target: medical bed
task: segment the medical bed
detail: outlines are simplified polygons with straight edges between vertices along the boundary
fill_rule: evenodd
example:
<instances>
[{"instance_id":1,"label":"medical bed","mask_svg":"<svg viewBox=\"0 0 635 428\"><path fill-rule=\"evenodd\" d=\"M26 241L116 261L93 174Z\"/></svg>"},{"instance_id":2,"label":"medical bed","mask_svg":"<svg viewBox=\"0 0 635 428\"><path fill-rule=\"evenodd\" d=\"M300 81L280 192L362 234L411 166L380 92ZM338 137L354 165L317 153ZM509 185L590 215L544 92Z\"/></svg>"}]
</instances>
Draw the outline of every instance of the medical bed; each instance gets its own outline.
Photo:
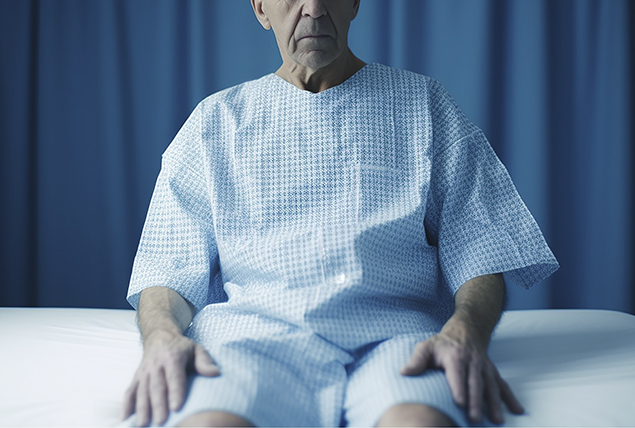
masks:
<instances>
[{"instance_id":1,"label":"medical bed","mask_svg":"<svg viewBox=\"0 0 635 428\"><path fill-rule=\"evenodd\" d=\"M0 427L99 426L117 426L122 396L142 356L142 351L133 310L38 308L0 308ZM491 357L526 409L526 414L519 416L506 414L506 425L544 427L562 426L591 427L635 426L635 316L619 312L596 310L534 310L506 312L496 330L490 348Z\"/></svg>"}]
</instances>

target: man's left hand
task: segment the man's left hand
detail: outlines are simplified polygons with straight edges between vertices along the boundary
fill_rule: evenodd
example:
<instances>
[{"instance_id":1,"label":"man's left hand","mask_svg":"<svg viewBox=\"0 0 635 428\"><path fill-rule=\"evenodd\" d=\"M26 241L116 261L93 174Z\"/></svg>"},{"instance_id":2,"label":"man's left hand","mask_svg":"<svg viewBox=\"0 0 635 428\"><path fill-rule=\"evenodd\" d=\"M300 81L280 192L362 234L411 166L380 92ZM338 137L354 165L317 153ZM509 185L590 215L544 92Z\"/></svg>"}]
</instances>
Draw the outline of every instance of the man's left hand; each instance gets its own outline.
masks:
<instances>
[{"instance_id":1,"label":"man's left hand","mask_svg":"<svg viewBox=\"0 0 635 428\"><path fill-rule=\"evenodd\" d=\"M427 368L438 368L444 371L455 401L458 405L465 408L472 422L480 423L482 416L482 406L484 399L488 405L488 412L490 420L497 424L502 424L504 420L502 415L501 400L513 414L524 414L524 409L487 355L487 343L478 334L466 324L450 320L443 328L440 333L423 342L417 344L409 361L402 369L401 374L409 376L416 376L422 374Z\"/></svg>"}]
</instances>

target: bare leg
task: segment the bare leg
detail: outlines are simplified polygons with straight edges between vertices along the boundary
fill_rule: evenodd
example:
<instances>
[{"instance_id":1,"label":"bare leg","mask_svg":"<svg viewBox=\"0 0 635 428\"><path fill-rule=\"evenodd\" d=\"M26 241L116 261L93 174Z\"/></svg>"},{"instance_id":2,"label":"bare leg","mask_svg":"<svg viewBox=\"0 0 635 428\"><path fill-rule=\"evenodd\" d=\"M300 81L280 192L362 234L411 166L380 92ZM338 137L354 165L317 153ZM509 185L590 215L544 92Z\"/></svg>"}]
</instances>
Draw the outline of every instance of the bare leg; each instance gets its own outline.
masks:
<instances>
[{"instance_id":1,"label":"bare leg","mask_svg":"<svg viewBox=\"0 0 635 428\"><path fill-rule=\"evenodd\" d=\"M378 427L453 427L457 426L455 422L443 413L435 408L421 404L411 403L394 405L384 413L377 424Z\"/></svg>"},{"instance_id":2,"label":"bare leg","mask_svg":"<svg viewBox=\"0 0 635 428\"><path fill-rule=\"evenodd\" d=\"M209 412L203 412L192 415L179 424L180 427L252 427L253 425L248 421L243 418L230 413L217 411L211 411Z\"/></svg>"}]
</instances>

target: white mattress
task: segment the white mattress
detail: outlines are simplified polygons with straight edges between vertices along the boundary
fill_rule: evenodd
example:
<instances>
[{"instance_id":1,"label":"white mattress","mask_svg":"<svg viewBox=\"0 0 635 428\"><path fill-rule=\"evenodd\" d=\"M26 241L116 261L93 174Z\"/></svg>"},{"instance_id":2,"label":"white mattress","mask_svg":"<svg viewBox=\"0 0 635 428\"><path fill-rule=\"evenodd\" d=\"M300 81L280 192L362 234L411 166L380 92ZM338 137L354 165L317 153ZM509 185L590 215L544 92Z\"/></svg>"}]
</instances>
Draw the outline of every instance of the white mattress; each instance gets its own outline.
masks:
<instances>
[{"instance_id":1,"label":"white mattress","mask_svg":"<svg viewBox=\"0 0 635 428\"><path fill-rule=\"evenodd\" d=\"M134 312L125 310L0 308L0 426L111 426L117 424L122 395L140 360L142 351L134 319ZM506 415L507 426L635 426L635 316L617 312L593 310L539 310L535 311L513 311L506 313L495 333L490 349L492 358L527 410L523 416Z\"/></svg>"}]
</instances>

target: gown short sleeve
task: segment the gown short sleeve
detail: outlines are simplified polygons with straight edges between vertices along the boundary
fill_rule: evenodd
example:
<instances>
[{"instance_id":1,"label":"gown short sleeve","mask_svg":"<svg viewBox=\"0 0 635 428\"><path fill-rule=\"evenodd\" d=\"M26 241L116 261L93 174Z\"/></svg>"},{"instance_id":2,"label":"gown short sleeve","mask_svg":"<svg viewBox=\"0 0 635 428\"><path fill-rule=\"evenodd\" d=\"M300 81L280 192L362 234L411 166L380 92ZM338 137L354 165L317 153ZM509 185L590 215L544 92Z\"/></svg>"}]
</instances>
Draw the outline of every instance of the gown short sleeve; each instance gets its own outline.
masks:
<instances>
[{"instance_id":1,"label":"gown short sleeve","mask_svg":"<svg viewBox=\"0 0 635 428\"><path fill-rule=\"evenodd\" d=\"M204 158L201 148L201 113L198 107L183 126L162 157L162 166L156 183L134 263L127 298L130 304L137 310L141 291L149 287L160 286L171 288L195 306L198 311L208 304L223 300L222 282L216 279L219 269L208 181L204 172Z\"/></svg>"},{"instance_id":2,"label":"gown short sleeve","mask_svg":"<svg viewBox=\"0 0 635 428\"><path fill-rule=\"evenodd\" d=\"M434 132L438 136L433 153L431 180L427 203L425 223L428 238L438 249L440 267L445 281L454 293L469 279L486 274L503 273L506 280L527 289L551 275L560 266L547 244L536 222L519 195L508 172L497 156L482 132L468 121L447 93L440 89L442 95L437 99L438 111L444 116Z\"/></svg>"}]
</instances>

